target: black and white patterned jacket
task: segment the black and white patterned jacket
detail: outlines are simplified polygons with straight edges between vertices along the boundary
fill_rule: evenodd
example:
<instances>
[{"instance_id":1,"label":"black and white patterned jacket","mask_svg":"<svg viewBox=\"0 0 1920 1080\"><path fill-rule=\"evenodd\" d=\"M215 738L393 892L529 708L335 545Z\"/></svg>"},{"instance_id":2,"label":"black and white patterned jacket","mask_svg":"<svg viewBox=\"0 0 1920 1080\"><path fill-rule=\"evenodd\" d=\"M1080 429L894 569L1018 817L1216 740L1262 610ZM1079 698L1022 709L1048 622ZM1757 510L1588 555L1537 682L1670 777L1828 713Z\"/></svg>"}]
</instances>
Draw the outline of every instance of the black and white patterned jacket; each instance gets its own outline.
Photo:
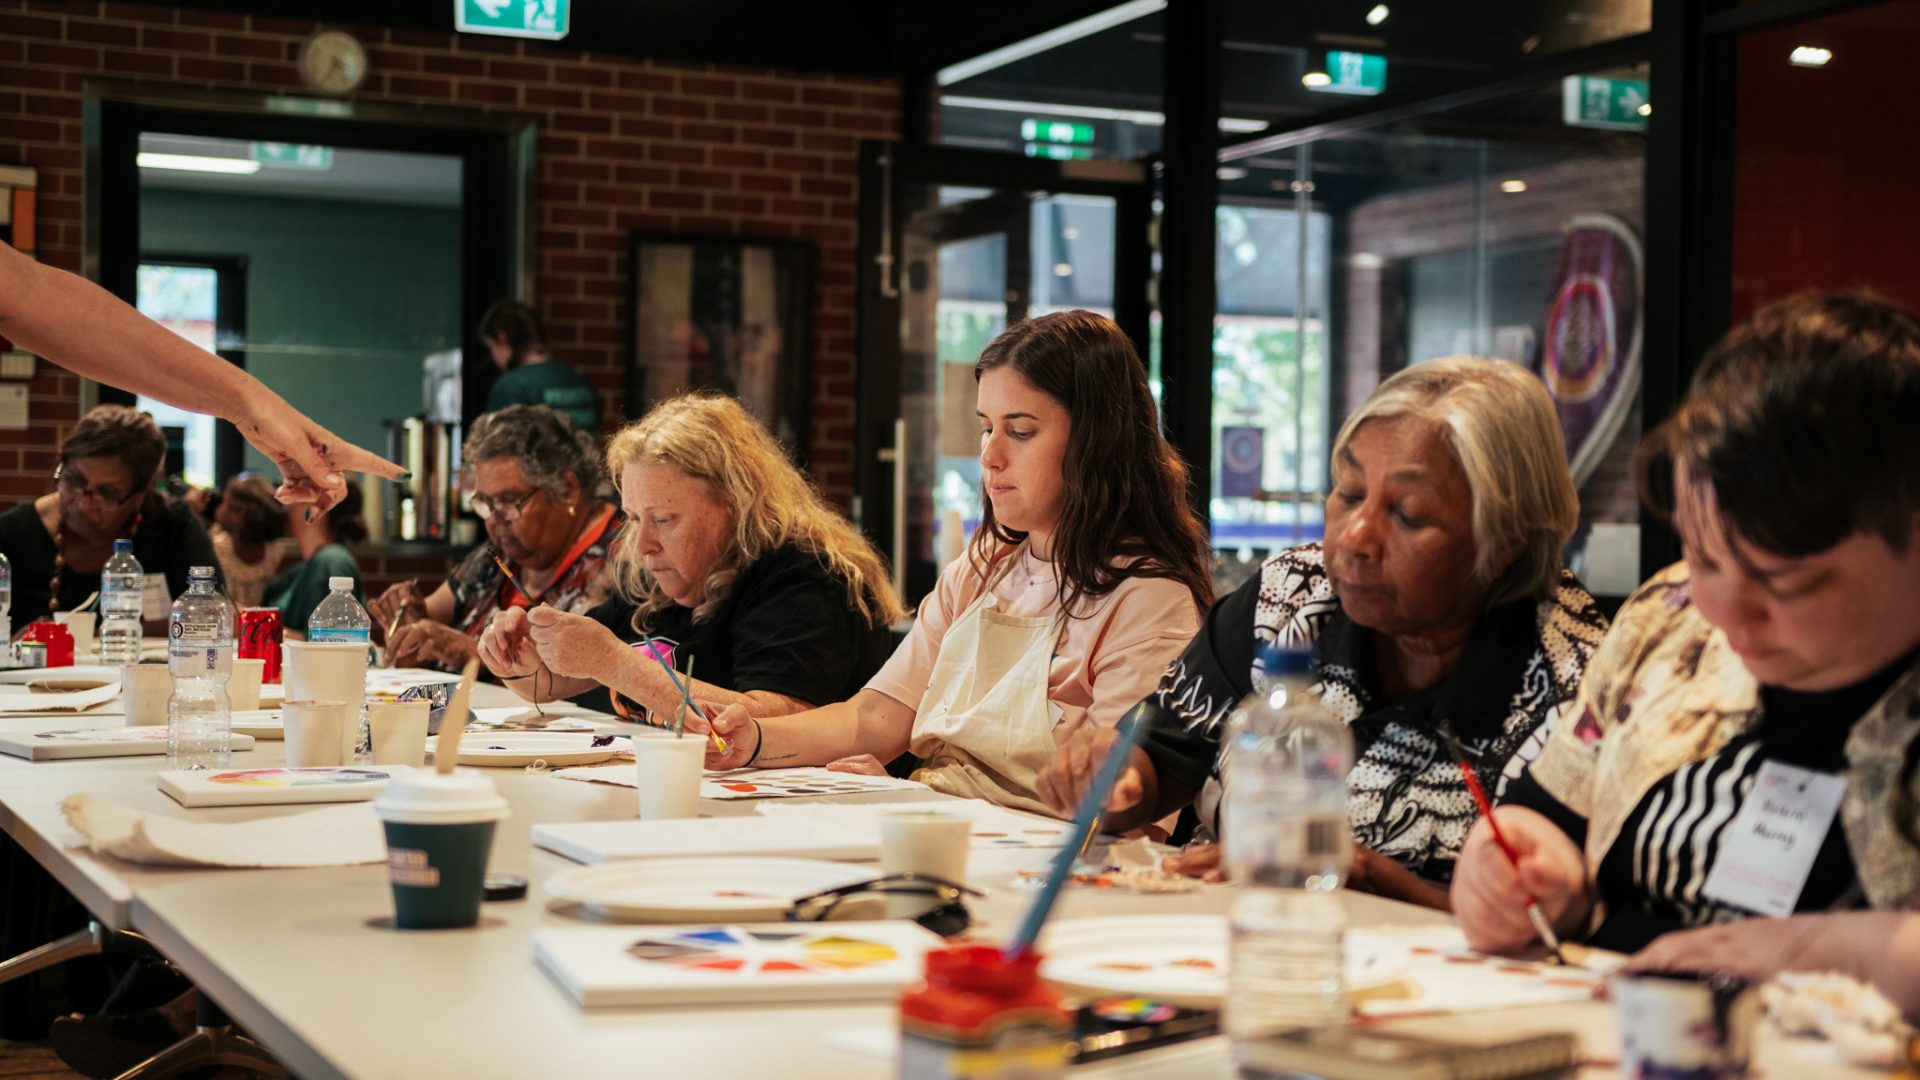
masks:
<instances>
[{"instance_id":1,"label":"black and white patterned jacket","mask_svg":"<svg viewBox=\"0 0 1920 1080\"><path fill-rule=\"evenodd\" d=\"M1608 623L1583 585L1564 569L1554 599L1537 605L1517 601L1493 610L1482 620L1458 668L1439 684L1391 704L1380 704L1373 688L1371 632L1347 618L1325 572L1318 543L1287 550L1266 560L1258 575L1216 605L1197 637L1164 673L1154 698L1159 708L1143 744L1160 775L1182 789L1201 791L1202 821L1209 826L1217 799L1219 741L1227 715L1252 689L1262 650L1269 644L1313 646L1324 701L1355 732L1356 764L1349 778L1349 817L1357 842L1400 862L1429 880L1445 882L1477 814L1469 792L1436 727L1453 731L1494 800L1539 751L1554 721L1574 698L1586 665L1604 634Z\"/></svg>"}]
</instances>

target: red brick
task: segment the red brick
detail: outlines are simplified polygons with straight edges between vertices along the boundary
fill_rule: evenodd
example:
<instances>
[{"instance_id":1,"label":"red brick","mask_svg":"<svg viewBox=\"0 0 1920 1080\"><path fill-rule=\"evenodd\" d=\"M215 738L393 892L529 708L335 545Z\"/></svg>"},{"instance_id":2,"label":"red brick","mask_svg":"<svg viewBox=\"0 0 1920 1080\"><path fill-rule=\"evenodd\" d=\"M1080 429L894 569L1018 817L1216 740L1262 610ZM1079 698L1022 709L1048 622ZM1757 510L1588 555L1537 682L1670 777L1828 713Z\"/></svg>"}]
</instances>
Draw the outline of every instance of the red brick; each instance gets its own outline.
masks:
<instances>
[{"instance_id":1,"label":"red brick","mask_svg":"<svg viewBox=\"0 0 1920 1080\"><path fill-rule=\"evenodd\" d=\"M23 64L0 65L0 86L10 86L56 90L61 88L63 81L58 71L27 67ZM168 71L172 70L169 62Z\"/></svg>"},{"instance_id":2,"label":"red brick","mask_svg":"<svg viewBox=\"0 0 1920 1080\"><path fill-rule=\"evenodd\" d=\"M543 203L551 205L558 204L578 204L581 200L581 189L579 185L550 182L537 184L536 189L537 198Z\"/></svg>"},{"instance_id":3,"label":"red brick","mask_svg":"<svg viewBox=\"0 0 1920 1080\"><path fill-rule=\"evenodd\" d=\"M270 88L280 88L305 91L305 87L292 65L281 62L253 62L248 65L248 82Z\"/></svg>"},{"instance_id":4,"label":"red brick","mask_svg":"<svg viewBox=\"0 0 1920 1080\"><path fill-rule=\"evenodd\" d=\"M623 90L635 90L672 92L677 89L678 78L672 74L643 70L629 70L621 70L618 77L618 86Z\"/></svg>"},{"instance_id":5,"label":"red brick","mask_svg":"<svg viewBox=\"0 0 1920 1080\"><path fill-rule=\"evenodd\" d=\"M553 126L556 130L578 132L588 134L611 134L613 130L613 120L609 117L585 113L568 112L556 114L553 119Z\"/></svg>"},{"instance_id":6,"label":"red brick","mask_svg":"<svg viewBox=\"0 0 1920 1080\"><path fill-rule=\"evenodd\" d=\"M775 153L770 156L770 164L774 169L791 174L804 174L815 175L824 174L827 170L825 158L814 155L785 153Z\"/></svg>"},{"instance_id":7,"label":"red brick","mask_svg":"<svg viewBox=\"0 0 1920 1080\"><path fill-rule=\"evenodd\" d=\"M483 82L462 79L458 83L455 96L458 101L505 105L518 105L518 88L514 84Z\"/></svg>"},{"instance_id":8,"label":"red brick","mask_svg":"<svg viewBox=\"0 0 1920 1080\"><path fill-rule=\"evenodd\" d=\"M799 190L801 194L836 198L852 198L854 194L853 184L849 181L837 179L802 177L799 181Z\"/></svg>"},{"instance_id":9,"label":"red brick","mask_svg":"<svg viewBox=\"0 0 1920 1080\"><path fill-rule=\"evenodd\" d=\"M67 27L66 40L73 43L89 43L132 47L138 45L141 33L137 27L126 25L75 20ZM5 29L11 33L20 33L26 36L59 36L55 34L36 35L31 28L23 29L20 23L54 22L53 20L17 19L9 18Z\"/></svg>"},{"instance_id":10,"label":"red brick","mask_svg":"<svg viewBox=\"0 0 1920 1080\"><path fill-rule=\"evenodd\" d=\"M67 67L97 69L100 65L101 50L94 47L71 46L39 42L28 42L27 64L38 66Z\"/></svg>"},{"instance_id":11,"label":"red brick","mask_svg":"<svg viewBox=\"0 0 1920 1080\"><path fill-rule=\"evenodd\" d=\"M654 189L648 192L648 206L658 209L698 210L705 209L705 195L698 193Z\"/></svg>"},{"instance_id":12,"label":"red brick","mask_svg":"<svg viewBox=\"0 0 1920 1080\"><path fill-rule=\"evenodd\" d=\"M431 74L470 76L484 75L486 68L486 61L480 58L439 53L428 53L422 56L421 70Z\"/></svg>"},{"instance_id":13,"label":"red brick","mask_svg":"<svg viewBox=\"0 0 1920 1080\"><path fill-rule=\"evenodd\" d=\"M717 147L709 151L710 163L716 167L754 169L764 169L767 165L767 155L765 151L732 149Z\"/></svg>"},{"instance_id":14,"label":"red brick","mask_svg":"<svg viewBox=\"0 0 1920 1080\"><path fill-rule=\"evenodd\" d=\"M575 64L561 64L556 66L553 72L554 82L562 84L592 87L608 87L613 85L614 81L612 72L604 68Z\"/></svg>"},{"instance_id":15,"label":"red brick","mask_svg":"<svg viewBox=\"0 0 1920 1080\"><path fill-rule=\"evenodd\" d=\"M739 177L738 184L741 191L755 191L783 195L790 194L794 188L792 178L782 175L762 175L746 174Z\"/></svg>"},{"instance_id":16,"label":"red brick","mask_svg":"<svg viewBox=\"0 0 1920 1080\"><path fill-rule=\"evenodd\" d=\"M215 38L213 51L219 56L271 60L293 61L295 52L295 43L279 39L238 35L221 35ZM369 54L372 65L377 68L391 69L395 67L394 59L400 54L385 54L379 49ZM418 68L418 60L416 56L413 60L413 70Z\"/></svg>"},{"instance_id":17,"label":"red brick","mask_svg":"<svg viewBox=\"0 0 1920 1080\"><path fill-rule=\"evenodd\" d=\"M61 126L58 122L27 119L23 117L8 117L0 116L0 138L16 139L25 142L56 142L60 140Z\"/></svg>"},{"instance_id":18,"label":"red brick","mask_svg":"<svg viewBox=\"0 0 1920 1080\"><path fill-rule=\"evenodd\" d=\"M522 98L524 104L531 107L578 109L585 107L585 96L580 90L554 89L543 87L523 87Z\"/></svg>"},{"instance_id":19,"label":"red brick","mask_svg":"<svg viewBox=\"0 0 1920 1080\"><path fill-rule=\"evenodd\" d=\"M6 19L5 26L9 36L41 38L52 41L61 41L65 36L65 23L59 19L28 16L10 16Z\"/></svg>"},{"instance_id":20,"label":"red brick","mask_svg":"<svg viewBox=\"0 0 1920 1080\"><path fill-rule=\"evenodd\" d=\"M647 165L619 164L614 167L614 180L622 184L666 184L672 182L672 171L664 167Z\"/></svg>"},{"instance_id":21,"label":"red brick","mask_svg":"<svg viewBox=\"0 0 1920 1080\"><path fill-rule=\"evenodd\" d=\"M844 90L807 86L801 88L800 100L807 105L852 106L858 102L854 93Z\"/></svg>"},{"instance_id":22,"label":"red brick","mask_svg":"<svg viewBox=\"0 0 1920 1080\"><path fill-rule=\"evenodd\" d=\"M207 11L188 8L177 8L176 12L178 25L233 30L245 30L247 26L247 15L240 13Z\"/></svg>"},{"instance_id":23,"label":"red brick","mask_svg":"<svg viewBox=\"0 0 1920 1080\"><path fill-rule=\"evenodd\" d=\"M716 212L762 215L766 210L766 201L763 197L722 194L714 194L709 197L710 208Z\"/></svg>"},{"instance_id":24,"label":"red brick","mask_svg":"<svg viewBox=\"0 0 1920 1080\"><path fill-rule=\"evenodd\" d=\"M740 95L743 99L776 102L791 102L797 99L797 88L787 83L745 81L740 84Z\"/></svg>"},{"instance_id":25,"label":"red brick","mask_svg":"<svg viewBox=\"0 0 1920 1080\"><path fill-rule=\"evenodd\" d=\"M440 78L427 78L408 75L393 74L388 77L387 89L390 94L443 100L452 96L453 88L452 80Z\"/></svg>"},{"instance_id":26,"label":"red brick","mask_svg":"<svg viewBox=\"0 0 1920 1080\"><path fill-rule=\"evenodd\" d=\"M684 93L721 98L732 98L738 95L737 82L732 80L703 77L683 74L680 78L680 88Z\"/></svg>"},{"instance_id":27,"label":"red brick","mask_svg":"<svg viewBox=\"0 0 1920 1080\"><path fill-rule=\"evenodd\" d=\"M462 34L456 33L453 37L453 45L461 52L481 53L499 56L518 56L520 51L520 40L490 35Z\"/></svg>"},{"instance_id":28,"label":"red brick","mask_svg":"<svg viewBox=\"0 0 1920 1080\"><path fill-rule=\"evenodd\" d=\"M713 104L712 114L715 119L739 122L763 123L769 120L769 113L766 106L754 104L742 104L727 102Z\"/></svg>"},{"instance_id":29,"label":"red brick","mask_svg":"<svg viewBox=\"0 0 1920 1080\"><path fill-rule=\"evenodd\" d=\"M603 226L607 224L609 212L603 208L573 207L555 207L548 210L548 218L551 224L558 225L593 226Z\"/></svg>"},{"instance_id":30,"label":"red brick","mask_svg":"<svg viewBox=\"0 0 1920 1080\"><path fill-rule=\"evenodd\" d=\"M541 250L572 250L580 247L581 233L572 230L540 229L536 231L536 245Z\"/></svg>"},{"instance_id":31,"label":"red brick","mask_svg":"<svg viewBox=\"0 0 1920 1080\"><path fill-rule=\"evenodd\" d=\"M244 81L246 74L246 64L236 61L206 59L182 56L177 61L177 74L182 78L188 78L235 82Z\"/></svg>"},{"instance_id":32,"label":"red brick","mask_svg":"<svg viewBox=\"0 0 1920 1080\"><path fill-rule=\"evenodd\" d=\"M647 112L649 100L645 95L623 94L595 91L588 96L589 107L597 111L643 114Z\"/></svg>"},{"instance_id":33,"label":"red brick","mask_svg":"<svg viewBox=\"0 0 1920 1080\"><path fill-rule=\"evenodd\" d=\"M640 189L632 187L601 185L592 185L584 188L584 200L587 204L615 207L640 204L642 200Z\"/></svg>"},{"instance_id":34,"label":"red brick","mask_svg":"<svg viewBox=\"0 0 1920 1080\"><path fill-rule=\"evenodd\" d=\"M605 163L574 161L548 161L549 172L555 179L587 181L605 181L611 176L611 167Z\"/></svg>"},{"instance_id":35,"label":"red brick","mask_svg":"<svg viewBox=\"0 0 1920 1080\"><path fill-rule=\"evenodd\" d=\"M795 145L795 133L789 130L773 128L746 128L740 132L740 143L773 147L791 147Z\"/></svg>"},{"instance_id":36,"label":"red brick","mask_svg":"<svg viewBox=\"0 0 1920 1080\"><path fill-rule=\"evenodd\" d=\"M703 120L709 118L709 108L706 102L667 97L656 97L651 100L651 110L655 115L670 116Z\"/></svg>"},{"instance_id":37,"label":"red brick","mask_svg":"<svg viewBox=\"0 0 1920 1080\"><path fill-rule=\"evenodd\" d=\"M487 62L487 74L493 78L517 81L523 84L546 84L551 80L552 66L548 64L527 62L514 60L496 59Z\"/></svg>"},{"instance_id":38,"label":"red brick","mask_svg":"<svg viewBox=\"0 0 1920 1080\"><path fill-rule=\"evenodd\" d=\"M772 110L772 118L775 123L794 126L826 127L829 115L827 110L820 108L785 107Z\"/></svg>"},{"instance_id":39,"label":"red brick","mask_svg":"<svg viewBox=\"0 0 1920 1080\"><path fill-rule=\"evenodd\" d=\"M823 211L823 204L816 200L803 200L787 198L775 198L770 201L769 209L773 214L785 217L810 219L819 217Z\"/></svg>"},{"instance_id":40,"label":"red brick","mask_svg":"<svg viewBox=\"0 0 1920 1080\"><path fill-rule=\"evenodd\" d=\"M656 144L647 148L647 156L651 161L703 166L706 162L706 151L703 147L677 144Z\"/></svg>"},{"instance_id":41,"label":"red brick","mask_svg":"<svg viewBox=\"0 0 1920 1080\"><path fill-rule=\"evenodd\" d=\"M851 135L817 132L803 132L800 138L800 147L805 150L832 154L851 155L857 150L858 139Z\"/></svg>"},{"instance_id":42,"label":"red brick","mask_svg":"<svg viewBox=\"0 0 1920 1080\"><path fill-rule=\"evenodd\" d=\"M161 49L179 52L205 53L212 51L213 37L210 33L199 31L185 31L156 27L146 27L141 30L141 46L150 49Z\"/></svg>"},{"instance_id":43,"label":"red brick","mask_svg":"<svg viewBox=\"0 0 1920 1080\"><path fill-rule=\"evenodd\" d=\"M680 128L680 137L685 140L711 144L730 145L737 140L737 129L730 126L684 122Z\"/></svg>"}]
</instances>

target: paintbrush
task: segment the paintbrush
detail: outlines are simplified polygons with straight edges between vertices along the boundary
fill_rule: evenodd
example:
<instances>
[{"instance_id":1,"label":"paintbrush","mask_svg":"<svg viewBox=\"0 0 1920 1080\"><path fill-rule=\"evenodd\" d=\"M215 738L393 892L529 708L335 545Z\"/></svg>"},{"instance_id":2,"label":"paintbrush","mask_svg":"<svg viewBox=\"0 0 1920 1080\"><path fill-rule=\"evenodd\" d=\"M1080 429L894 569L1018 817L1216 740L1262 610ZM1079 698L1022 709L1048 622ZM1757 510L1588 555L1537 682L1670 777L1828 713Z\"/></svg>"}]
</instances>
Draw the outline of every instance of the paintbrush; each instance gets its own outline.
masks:
<instances>
[{"instance_id":1,"label":"paintbrush","mask_svg":"<svg viewBox=\"0 0 1920 1080\"><path fill-rule=\"evenodd\" d=\"M689 689L692 679L694 656L688 655L689 665L686 674L686 681L681 685L682 695L682 700L677 712L675 730L676 739L684 736L684 724L687 712L692 705Z\"/></svg>"},{"instance_id":2,"label":"paintbrush","mask_svg":"<svg viewBox=\"0 0 1920 1080\"><path fill-rule=\"evenodd\" d=\"M525 597L530 605L536 602L536 598L528 591L516 577L497 553L491 553L492 559L511 585Z\"/></svg>"},{"instance_id":3,"label":"paintbrush","mask_svg":"<svg viewBox=\"0 0 1920 1080\"><path fill-rule=\"evenodd\" d=\"M1441 737L1453 756L1480 814L1488 824L1494 840L1518 875L1520 868L1520 861L1518 853L1504 834L1494 814L1492 805L1462 747L1451 734L1443 731ZM1526 893L1526 909L1529 920L1538 935L1551 951L1556 962L1564 966L1571 966L1563 953L1561 944L1537 897L1528 889Z\"/></svg>"},{"instance_id":4,"label":"paintbrush","mask_svg":"<svg viewBox=\"0 0 1920 1080\"><path fill-rule=\"evenodd\" d=\"M1011 941L1003 950L1003 956L1014 961L1031 950L1061 890L1092 835L1104 804L1130 758L1131 750L1143 721L1143 711L1151 706L1143 700L1122 717L1115 729L1118 735L1088 790L1083 795L1074 820L1073 840L1061 848L1055 856L1047 878Z\"/></svg>"},{"instance_id":5,"label":"paintbrush","mask_svg":"<svg viewBox=\"0 0 1920 1080\"><path fill-rule=\"evenodd\" d=\"M468 705L477 674L479 662L476 658L468 661L461 674L461 681L451 700L443 717L435 753L437 771L443 775L450 774L456 765L460 740L468 719Z\"/></svg>"},{"instance_id":6,"label":"paintbrush","mask_svg":"<svg viewBox=\"0 0 1920 1080\"><path fill-rule=\"evenodd\" d=\"M639 646L647 653L653 657L666 673L674 687L681 693L683 700L682 718L684 715L684 709L691 706L690 686L692 659L690 655L688 681L683 684L678 674L657 649L655 639L644 635ZM710 735L717 751L723 753L727 751L728 745L718 732L710 730Z\"/></svg>"},{"instance_id":7,"label":"paintbrush","mask_svg":"<svg viewBox=\"0 0 1920 1080\"><path fill-rule=\"evenodd\" d=\"M406 600L400 604L385 630L383 638L385 643L387 666L392 668L391 649L392 641L405 615L407 607L417 594L417 580L408 578L403 583L406 587Z\"/></svg>"}]
</instances>

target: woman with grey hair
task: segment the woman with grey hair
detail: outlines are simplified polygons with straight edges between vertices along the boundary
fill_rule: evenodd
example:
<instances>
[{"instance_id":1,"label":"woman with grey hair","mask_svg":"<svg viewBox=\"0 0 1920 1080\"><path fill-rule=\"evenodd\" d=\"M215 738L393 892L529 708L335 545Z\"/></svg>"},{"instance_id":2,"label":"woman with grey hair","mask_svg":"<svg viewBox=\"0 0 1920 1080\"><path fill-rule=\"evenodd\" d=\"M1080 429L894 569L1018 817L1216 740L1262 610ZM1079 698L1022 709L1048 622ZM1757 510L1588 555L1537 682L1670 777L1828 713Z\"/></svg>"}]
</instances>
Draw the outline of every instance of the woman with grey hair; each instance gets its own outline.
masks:
<instances>
[{"instance_id":1,"label":"woman with grey hair","mask_svg":"<svg viewBox=\"0 0 1920 1080\"><path fill-rule=\"evenodd\" d=\"M394 585L369 605L377 636L398 618L401 624L386 645L390 663L401 666L430 663L456 670L477 655L478 638L498 611L544 604L564 612L583 613L608 597L612 581L608 555L621 523L616 507L596 495L602 474L593 433L574 427L563 415L544 405L515 405L478 417L463 444L463 483L471 493L470 504L485 524L489 538L457 565L446 581L422 599L409 581Z\"/></svg>"},{"instance_id":2,"label":"woman with grey hair","mask_svg":"<svg viewBox=\"0 0 1920 1080\"><path fill-rule=\"evenodd\" d=\"M1487 791L1496 797L1538 751L1549 727L1573 698L1584 669L1606 628L1606 619L1583 586L1561 565L1561 549L1577 524L1577 501L1552 403L1537 378L1511 363L1458 356L1420 364L1389 377L1346 421L1335 439L1324 543L1298 546L1267 559L1259 574L1214 607L1200 633L1164 674L1153 696L1152 722L1106 807L1110 829L1140 826L1197 800L1207 825L1218 803L1219 749L1225 717L1252 689L1264 649L1310 646L1326 705L1347 722L1356 739L1356 764L1349 777L1349 818L1357 844L1348 884L1443 908L1453 867L1477 812L1444 736L1457 739ZM1058 754L1039 788L1057 810L1072 808L1113 738L1106 730L1077 740ZM1169 869L1218 875L1217 848L1189 849Z\"/></svg>"}]
</instances>

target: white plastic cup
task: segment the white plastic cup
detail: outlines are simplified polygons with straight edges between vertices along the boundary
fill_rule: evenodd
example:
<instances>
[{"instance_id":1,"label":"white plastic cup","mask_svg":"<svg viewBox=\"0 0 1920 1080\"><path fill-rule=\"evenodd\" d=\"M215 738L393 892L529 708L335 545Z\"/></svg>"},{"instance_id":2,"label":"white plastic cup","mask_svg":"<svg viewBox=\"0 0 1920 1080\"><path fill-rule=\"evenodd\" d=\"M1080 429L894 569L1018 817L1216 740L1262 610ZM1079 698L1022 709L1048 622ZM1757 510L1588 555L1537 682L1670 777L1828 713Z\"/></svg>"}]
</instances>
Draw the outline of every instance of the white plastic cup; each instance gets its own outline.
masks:
<instances>
[{"instance_id":1,"label":"white plastic cup","mask_svg":"<svg viewBox=\"0 0 1920 1080\"><path fill-rule=\"evenodd\" d=\"M349 764L350 757L345 751L345 733L358 725L350 721L351 714L346 703L338 701L301 700L286 702L281 708L286 764L292 768L338 766Z\"/></svg>"},{"instance_id":2,"label":"white plastic cup","mask_svg":"<svg viewBox=\"0 0 1920 1080\"><path fill-rule=\"evenodd\" d=\"M423 766L425 759L425 743L432 703L425 699L370 702L368 708L372 761L376 764Z\"/></svg>"},{"instance_id":3,"label":"white plastic cup","mask_svg":"<svg viewBox=\"0 0 1920 1080\"><path fill-rule=\"evenodd\" d=\"M704 763L708 740L695 735L677 737L637 736L630 740L637 770L639 817L644 820L696 818L698 814L699 789L704 772Z\"/></svg>"},{"instance_id":4,"label":"white plastic cup","mask_svg":"<svg viewBox=\"0 0 1920 1080\"><path fill-rule=\"evenodd\" d=\"M132 727L166 725L168 701L172 692L172 676L166 663L140 663L127 665L122 668L122 686L121 697L125 713L125 725Z\"/></svg>"},{"instance_id":5,"label":"white plastic cup","mask_svg":"<svg viewBox=\"0 0 1920 1080\"><path fill-rule=\"evenodd\" d=\"M359 722L365 699L365 683L368 664L368 645L356 642L288 642L283 643L284 656L283 679L287 701L337 701L348 705L352 722L342 736L342 753L350 761L359 743Z\"/></svg>"},{"instance_id":6,"label":"white plastic cup","mask_svg":"<svg viewBox=\"0 0 1920 1080\"><path fill-rule=\"evenodd\" d=\"M56 612L53 617L55 621L66 626L73 639L76 657L93 652L97 613L90 611L80 612Z\"/></svg>"},{"instance_id":7,"label":"white plastic cup","mask_svg":"<svg viewBox=\"0 0 1920 1080\"><path fill-rule=\"evenodd\" d=\"M935 878L955 884L964 884L968 854L971 844L973 820L968 816L932 810L891 811L880 817L881 869L883 875L906 873ZM888 916L892 918L913 918L940 904L938 898L921 895L890 895L887 900Z\"/></svg>"},{"instance_id":8,"label":"white plastic cup","mask_svg":"<svg viewBox=\"0 0 1920 1080\"><path fill-rule=\"evenodd\" d=\"M265 660L237 658L232 661L231 675L227 685L231 709L236 712L258 710L260 701Z\"/></svg>"}]
</instances>

